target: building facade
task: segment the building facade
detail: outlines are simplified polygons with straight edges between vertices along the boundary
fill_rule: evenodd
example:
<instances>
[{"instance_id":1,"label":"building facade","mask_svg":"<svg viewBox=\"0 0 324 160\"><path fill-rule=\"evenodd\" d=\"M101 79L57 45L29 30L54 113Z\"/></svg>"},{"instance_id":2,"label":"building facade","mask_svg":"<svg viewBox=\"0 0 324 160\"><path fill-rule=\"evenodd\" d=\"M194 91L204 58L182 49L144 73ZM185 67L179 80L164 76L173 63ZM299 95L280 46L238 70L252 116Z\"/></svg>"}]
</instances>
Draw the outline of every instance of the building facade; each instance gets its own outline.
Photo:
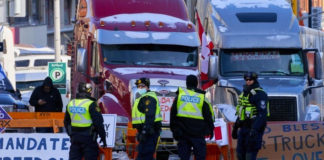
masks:
<instances>
[{"instance_id":1,"label":"building facade","mask_svg":"<svg viewBox=\"0 0 324 160\"><path fill-rule=\"evenodd\" d=\"M12 8L10 8L10 3L16 0L0 0L0 11L4 16L0 17L0 25L2 20L2 24L8 25L13 28L14 34L15 44L28 44L41 47L44 46L54 47L54 0L21 0L25 2L25 17L9 17ZM77 4L77 0L60 0L60 15L61 37L61 43L63 47L72 36L73 28L73 24L72 22L75 17L76 8Z\"/></svg>"}]
</instances>

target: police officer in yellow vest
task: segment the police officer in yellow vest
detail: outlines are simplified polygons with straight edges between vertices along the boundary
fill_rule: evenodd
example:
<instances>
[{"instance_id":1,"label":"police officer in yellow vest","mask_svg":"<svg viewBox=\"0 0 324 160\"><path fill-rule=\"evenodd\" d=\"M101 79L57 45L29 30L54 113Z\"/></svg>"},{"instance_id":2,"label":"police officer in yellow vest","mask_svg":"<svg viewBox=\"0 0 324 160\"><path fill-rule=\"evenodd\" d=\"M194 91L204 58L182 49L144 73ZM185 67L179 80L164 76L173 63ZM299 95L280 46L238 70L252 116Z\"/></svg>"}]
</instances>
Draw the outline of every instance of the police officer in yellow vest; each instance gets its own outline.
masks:
<instances>
[{"instance_id":1,"label":"police officer in yellow vest","mask_svg":"<svg viewBox=\"0 0 324 160\"><path fill-rule=\"evenodd\" d=\"M205 160L206 156L206 145L205 136L213 137L213 132L214 128L213 119L214 114L211 105L205 99L205 92L197 88L198 84L198 80L196 76L192 75L186 76L186 84L187 88L183 88L179 87L171 109L170 122L170 127L174 137L178 142L178 154L181 160L189 160L191 155L191 148L193 148L193 152L195 156L196 160Z\"/></svg>"},{"instance_id":2,"label":"police officer in yellow vest","mask_svg":"<svg viewBox=\"0 0 324 160\"><path fill-rule=\"evenodd\" d=\"M68 104L66 110L64 121L64 125L70 138L71 143L69 155L69 160L80 160L83 158L86 160L97 160L98 154L98 149L97 136L99 133L103 147L107 147L106 141L106 137L104 128L103 123L103 118L100 109L97 104L95 99L91 97L91 93L92 89L90 84L80 82L78 89L78 94L76 95L76 99L71 100Z\"/></svg>"},{"instance_id":3,"label":"police officer in yellow vest","mask_svg":"<svg viewBox=\"0 0 324 160\"><path fill-rule=\"evenodd\" d=\"M238 138L236 151L238 160L256 160L257 154L261 146L262 142L262 138L266 125L267 117L270 113L269 114L269 109L267 93L261 88L257 80L257 74L254 72L249 72L244 75L244 79L246 83L243 87L243 91L240 95L238 100L238 104L236 108L236 114L238 117L233 127L232 134L232 138L236 139Z\"/></svg>"},{"instance_id":4,"label":"police officer in yellow vest","mask_svg":"<svg viewBox=\"0 0 324 160\"><path fill-rule=\"evenodd\" d=\"M150 82L148 78L143 77L143 78L138 79L135 83L137 87L137 92L141 95L135 101L132 110L132 121L133 127L137 129L138 133L137 138L139 142L138 149L138 153L137 160L150 160L154 159L153 157L157 145L158 139L160 135L162 123L161 124L162 118L159 103L157 96L155 92L149 90Z\"/></svg>"}]
</instances>

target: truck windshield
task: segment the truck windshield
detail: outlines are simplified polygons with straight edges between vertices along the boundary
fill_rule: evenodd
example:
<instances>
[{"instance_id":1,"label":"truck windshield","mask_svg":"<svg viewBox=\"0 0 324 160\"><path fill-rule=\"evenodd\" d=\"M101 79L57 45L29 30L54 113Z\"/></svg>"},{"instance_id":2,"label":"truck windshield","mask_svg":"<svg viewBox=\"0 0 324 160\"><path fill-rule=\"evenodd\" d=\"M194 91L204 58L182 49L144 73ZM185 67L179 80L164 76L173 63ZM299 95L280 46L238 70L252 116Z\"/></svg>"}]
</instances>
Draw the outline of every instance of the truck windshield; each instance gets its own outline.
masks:
<instances>
[{"instance_id":1,"label":"truck windshield","mask_svg":"<svg viewBox=\"0 0 324 160\"><path fill-rule=\"evenodd\" d=\"M189 67L193 67L197 66L197 60L198 54L197 47L193 47L172 45L145 44L131 44L127 45L101 45L101 50L103 54L104 62L107 64L113 64L134 65L138 65L159 66L166 66Z\"/></svg>"},{"instance_id":2,"label":"truck windshield","mask_svg":"<svg viewBox=\"0 0 324 160\"><path fill-rule=\"evenodd\" d=\"M16 88L20 90L21 91L25 91L34 90L37 86L41 86L43 84L43 80L39 80L41 81L34 81L18 82L16 84Z\"/></svg>"},{"instance_id":3,"label":"truck windshield","mask_svg":"<svg viewBox=\"0 0 324 160\"><path fill-rule=\"evenodd\" d=\"M242 75L246 72L250 71L254 71L260 75L285 75L300 76L304 75L304 64L301 50L223 50L220 54L220 63L221 75L226 76L237 76Z\"/></svg>"}]
</instances>

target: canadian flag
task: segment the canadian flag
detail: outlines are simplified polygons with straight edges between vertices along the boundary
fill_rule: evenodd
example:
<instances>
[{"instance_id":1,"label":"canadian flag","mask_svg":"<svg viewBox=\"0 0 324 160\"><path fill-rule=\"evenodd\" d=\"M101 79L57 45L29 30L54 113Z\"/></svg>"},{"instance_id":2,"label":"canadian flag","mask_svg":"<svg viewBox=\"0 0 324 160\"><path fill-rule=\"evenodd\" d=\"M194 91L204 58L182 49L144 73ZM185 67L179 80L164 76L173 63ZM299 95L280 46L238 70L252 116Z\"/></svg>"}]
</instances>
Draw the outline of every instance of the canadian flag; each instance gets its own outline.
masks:
<instances>
[{"instance_id":1,"label":"canadian flag","mask_svg":"<svg viewBox=\"0 0 324 160\"><path fill-rule=\"evenodd\" d=\"M212 50L214 46L210 39L207 39L205 32L204 34L204 29L201 22L200 18L197 11L196 12L196 16L198 23L198 32L201 44L200 64L200 72L201 80L208 80L208 74L207 76L208 70L209 56L212 55L211 49ZM205 89L205 87L202 88Z\"/></svg>"}]
</instances>

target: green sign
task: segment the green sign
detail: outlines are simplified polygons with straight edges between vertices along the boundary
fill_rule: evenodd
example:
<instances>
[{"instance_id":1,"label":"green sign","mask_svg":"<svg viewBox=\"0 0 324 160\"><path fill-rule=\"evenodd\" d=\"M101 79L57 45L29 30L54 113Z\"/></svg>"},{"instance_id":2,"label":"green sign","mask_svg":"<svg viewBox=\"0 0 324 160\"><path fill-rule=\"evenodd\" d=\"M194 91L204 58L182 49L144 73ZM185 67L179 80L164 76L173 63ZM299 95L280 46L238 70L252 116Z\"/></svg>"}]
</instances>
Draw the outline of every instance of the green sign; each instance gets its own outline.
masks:
<instances>
[{"instance_id":1,"label":"green sign","mask_svg":"<svg viewBox=\"0 0 324 160\"><path fill-rule=\"evenodd\" d=\"M52 80L53 81L53 85L59 90L61 94L66 94L66 63L64 62L49 62L48 65L48 70L49 76Z\"/></svg>"}]
</instances>

